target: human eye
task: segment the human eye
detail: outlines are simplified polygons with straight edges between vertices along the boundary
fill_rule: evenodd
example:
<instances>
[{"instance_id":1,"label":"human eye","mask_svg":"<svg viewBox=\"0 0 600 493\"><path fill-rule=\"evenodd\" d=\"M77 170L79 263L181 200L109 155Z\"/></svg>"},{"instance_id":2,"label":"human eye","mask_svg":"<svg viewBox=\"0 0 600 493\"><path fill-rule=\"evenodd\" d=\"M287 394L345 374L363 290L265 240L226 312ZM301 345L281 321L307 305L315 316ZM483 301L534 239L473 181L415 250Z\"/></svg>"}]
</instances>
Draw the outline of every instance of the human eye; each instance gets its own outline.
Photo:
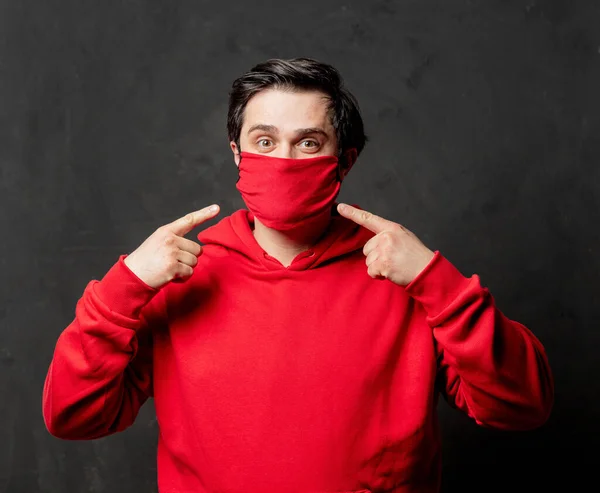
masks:
<instances>
[{"instance_id":1,"label":"human eye","mask_svg":"<svg viewBox=\"0 0 600 493\"><path fill-rule=\"evenodd\" d=\"M258 147L262 148L266 148L270 147L271 144L272 146L272 142L271 140L266 138L262 138L257 141Z\"/></svg>"},{"instance_id":2,"label":"human eye","mask_svg":"<svg viewBox=\"0 0 600 493\"><path fill-rule=\"evenodd\" d=\"M313 140L305 140L301 142L301 146L307 149L313 149L319 146L319 144L317 141ZM303 145L305 144L310 144L308 145Z\"/></svg>"}]
</instances>

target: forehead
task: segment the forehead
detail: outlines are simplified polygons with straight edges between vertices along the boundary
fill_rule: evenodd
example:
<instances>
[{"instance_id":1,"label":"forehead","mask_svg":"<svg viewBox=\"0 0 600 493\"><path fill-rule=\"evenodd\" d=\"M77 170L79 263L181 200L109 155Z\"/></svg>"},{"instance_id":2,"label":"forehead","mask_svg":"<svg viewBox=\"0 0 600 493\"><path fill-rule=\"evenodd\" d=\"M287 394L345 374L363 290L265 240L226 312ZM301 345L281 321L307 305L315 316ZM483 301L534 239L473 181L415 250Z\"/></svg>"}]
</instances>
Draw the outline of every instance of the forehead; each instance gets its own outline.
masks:
<instances>
[{"instance_id":1,"label":"forehead","mask_svg":"<svg viewBox=\"0 0 600 493\"><path fill-rule=\"evenodd\" d=\"M328 111L328 100L326 94L316 91L295 91L275 89L268 89L258 93L250 99L246 106L244 114L243 130L255 124L262 124L273 125L283 131L290 129L314 127L318 126L323 128L327 131L333 132L333 128Z\"/></svg>"}]
</instances>

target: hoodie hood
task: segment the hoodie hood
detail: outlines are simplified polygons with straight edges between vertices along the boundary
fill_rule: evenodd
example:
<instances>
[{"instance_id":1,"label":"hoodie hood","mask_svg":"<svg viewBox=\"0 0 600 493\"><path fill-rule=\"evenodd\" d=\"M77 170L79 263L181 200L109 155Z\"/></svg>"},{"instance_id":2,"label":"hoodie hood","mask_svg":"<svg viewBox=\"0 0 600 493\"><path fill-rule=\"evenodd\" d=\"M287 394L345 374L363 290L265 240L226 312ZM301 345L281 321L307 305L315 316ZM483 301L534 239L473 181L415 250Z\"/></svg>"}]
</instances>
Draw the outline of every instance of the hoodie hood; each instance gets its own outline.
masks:
<instances>
[{"instance_id":1,"label":"hoodie hood","mask_svg":"<svg viewBox=\"0 0 600 493\"><path fill-rule=\"evenodd\" d=\"M257 242L252 232L254 221L254 216L248 209L237 210L214 225L200 232L197 237L200 242L205 245L214 245L224 248L230 252L236 252L252 262L257 262L269 270L304 270L314 268L325 262L330 261L362 249L364 245L375 234L369 230L340 215L337 211L337 202L332 205L332 216L330 224L323 236L312 247L298 255L288 267L283 266L280 262L267 254ZM361 209L357 204L350 204L357 208Z\"/></svg>"}]
</instances>

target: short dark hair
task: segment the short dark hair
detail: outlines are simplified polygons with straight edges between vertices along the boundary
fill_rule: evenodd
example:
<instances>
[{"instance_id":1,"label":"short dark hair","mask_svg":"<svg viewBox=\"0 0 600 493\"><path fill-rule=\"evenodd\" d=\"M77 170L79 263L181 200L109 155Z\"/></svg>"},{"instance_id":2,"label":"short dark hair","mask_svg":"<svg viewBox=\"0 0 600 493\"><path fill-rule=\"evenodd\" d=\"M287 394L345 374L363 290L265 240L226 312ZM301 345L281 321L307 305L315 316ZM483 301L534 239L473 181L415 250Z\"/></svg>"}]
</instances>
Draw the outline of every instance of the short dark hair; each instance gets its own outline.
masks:
<instances>
[{"instance_id":1,"label":"short dark hair","mask_svg":"<svg viewBox=\"0 0 600 493\"><path fill-rule=\"evenodd\" d=\"M310 58L301 57L290 59L270 59L255 66L233 82L229 97L229 104L227 126L229 141L235 142L239 149L239 142L245 109L248 102L255 94L269 88L297 90L315 90L325 93L328 97L328 108L338 141L338 155L342 156L347 149L356 148L358 155L362 151L368 139L364 132L363 122L357 100L344 86L343 80L337 69L330 65Z\"/></svg>"}]
</instances>

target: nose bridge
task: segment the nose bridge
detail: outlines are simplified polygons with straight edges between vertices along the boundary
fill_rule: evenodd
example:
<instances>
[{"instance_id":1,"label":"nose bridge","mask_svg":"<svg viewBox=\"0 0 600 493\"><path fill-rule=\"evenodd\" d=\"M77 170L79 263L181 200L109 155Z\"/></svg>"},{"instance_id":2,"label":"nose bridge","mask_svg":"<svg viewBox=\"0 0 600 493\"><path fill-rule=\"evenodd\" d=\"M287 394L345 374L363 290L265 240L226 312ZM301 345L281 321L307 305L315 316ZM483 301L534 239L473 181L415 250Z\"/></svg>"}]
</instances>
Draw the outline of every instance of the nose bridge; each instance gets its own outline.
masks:
<instances>
[{"instance_id":1,"label":"nose bridge","mask_svg":"<svg viewBox=\"0 0 600 493\"><path fill-rule=\"evenodd\" d=\"M289 144L284 144L286 145L282 146L281 152L281 156L279 157L286 158L293 158L297 157L295 154L295 150L293 146Z\"/></svg>"},{"instance_id":2,"label":"nose bridge","mask_svg":"<svg viewBox=\"0 0 600 493\"><path fill-rule=\"evenodd\" d=\"M292 137L288 135L284 132L280 136L280 141L278 147L278 157L285 158L292 158L297 157L295 154L296 150L293 142L292 141Z\"/></svg>"}]
</instances>

